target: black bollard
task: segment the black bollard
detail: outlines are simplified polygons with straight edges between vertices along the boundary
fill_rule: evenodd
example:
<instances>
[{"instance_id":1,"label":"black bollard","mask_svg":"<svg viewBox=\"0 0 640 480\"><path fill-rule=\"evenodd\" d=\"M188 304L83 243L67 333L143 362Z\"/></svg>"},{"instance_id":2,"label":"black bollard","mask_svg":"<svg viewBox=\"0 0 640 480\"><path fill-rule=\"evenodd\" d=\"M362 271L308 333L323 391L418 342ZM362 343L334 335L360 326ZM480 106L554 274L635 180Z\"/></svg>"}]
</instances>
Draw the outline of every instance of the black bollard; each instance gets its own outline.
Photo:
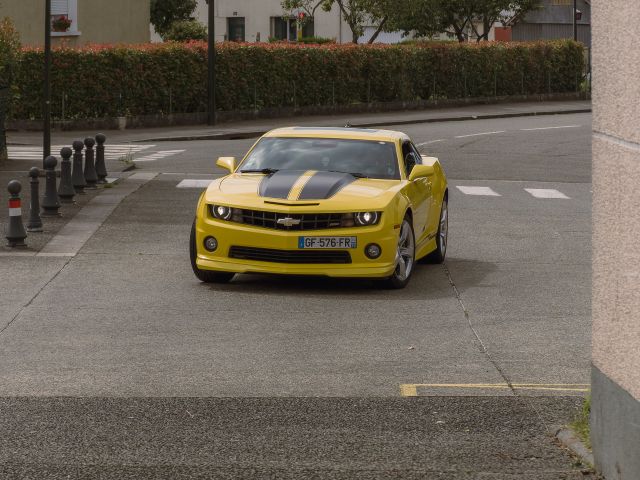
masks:
<instances>
[{"instance_id":1,"label":"black bollard","mask_svg":"<svg viewBox=\"0 0 640 480\"><path fill-rule=\"evenodd\" d=\"M63 147L60 152L62 158L61 165L61 169L60 182L58 190L58 195L62 203L70 204L75 202L73 200L75 193L72 180L72 168L70 159L72 155L72 150L68 147Z\"/></svg>"},{"instance_id":2,"label":"black bollard","mask_svg":"<svg viewBox=\"0 0 640 480\"><path fill-rule=\"evenodd\" d=\"M84 147L84 143L79 140L73 141L73 147L74 151L73 160L72 183L76 194L85 194L84 189L86 185L83 170L83 156L82 151Z\"/></svg>"},{"instance_id":3,"label":"black bollard","mask_svg":"<svg viewBox=\"0 0 640 480\"><path fill-rule=\"evenodd\" d=\"M93 148L96 142L93 138L89 137L85 139L84 143L86 147L85 157L84 174L86 184L86 188L91 189L97 188L96 184L98 179L95 167L95 152Z\"/></svg>"},{"instance_id":4,"label":"black bollard","mask_svg":"<svg viewBox=\"0 0 640 480\"><path fill-rule=\"evenodd\" d=\"M40 216L39 193L39 169L36 167L32 167L29 172L31 190L30 203L30 210L29 219L27 225L27 232L43 232L43 224Z\"/></svg>"},{"instance_id":5,"label":"black bollard","mask_svg":"<svg viewBox=\"0 0 640 480\"><path fill-rule=\"evenodd\" d=\"M43 216L48 217L60 216L59 210L60 204L57 192L56 177L55 168L57 164L57 159L53 156L49 156L44 160L45 174L45 193L42 202Z\"/></svg>"},{"instance_id":6,"label":"black bollard","mask_svg":"<svg viewBox=\"0 0 640 480\"><path fill-rule=\"evenodd\" d=\"M12 247L25 247L26 243L24 241L27 236L22 220L22 214L20 194L22 187L19 181L13 180L8 183L8 190L10 195L9 200L9 224L6 235L8 242L7 246Z\"/></svg>"},{"instance_id":7,"label":"black bollard","mask_svg":"<svg viewBox=\"0 0 640 480\"><path fill-rule=\"evenodd\" d=\"M106 136L103 134L97 134L95 138L97 143L96 150L96 158L95 165L96 171L98 178L98 184L107 184L106 178L108 174L106 169L105 156L105 148Z\"/></svg>"}]
</instances>

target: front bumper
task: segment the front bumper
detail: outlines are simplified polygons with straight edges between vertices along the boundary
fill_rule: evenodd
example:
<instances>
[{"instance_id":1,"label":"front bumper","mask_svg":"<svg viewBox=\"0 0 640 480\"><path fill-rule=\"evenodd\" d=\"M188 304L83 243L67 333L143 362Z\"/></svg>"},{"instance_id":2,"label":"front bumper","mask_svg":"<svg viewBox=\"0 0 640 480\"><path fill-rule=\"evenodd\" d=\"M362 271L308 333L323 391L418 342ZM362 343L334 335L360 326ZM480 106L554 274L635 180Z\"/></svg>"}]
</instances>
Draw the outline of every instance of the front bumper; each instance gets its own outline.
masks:
<instances>
[{"instance_id":1,"label":"front bumper","mask_svg":"<svg viewBox=\"0 0 640 480\"><path fill-rule=\"evenodd\" d=\"M341 277L355 277L384 278L390 276L395 269L398 230L383 223L372 227L343 228L317 231L282 231L216 220L211 218L198 218L196 225L196 246L197 256L196 263L199 269L239 273L260 273ZM300 236L342 237L347 236L354 236L358 238L357 248L346 250L350 253L352 262L348 264L290 264L230 258L229 251L232 246L282 250L298 251L298 240ZM382 254L378 259L372 260L366 257L364 250L369 243L377 243L382 249ZM203 242L207 236L216 237L219 246L215 252L209 252L204 249Z\"/></svg>"}]
</instances>

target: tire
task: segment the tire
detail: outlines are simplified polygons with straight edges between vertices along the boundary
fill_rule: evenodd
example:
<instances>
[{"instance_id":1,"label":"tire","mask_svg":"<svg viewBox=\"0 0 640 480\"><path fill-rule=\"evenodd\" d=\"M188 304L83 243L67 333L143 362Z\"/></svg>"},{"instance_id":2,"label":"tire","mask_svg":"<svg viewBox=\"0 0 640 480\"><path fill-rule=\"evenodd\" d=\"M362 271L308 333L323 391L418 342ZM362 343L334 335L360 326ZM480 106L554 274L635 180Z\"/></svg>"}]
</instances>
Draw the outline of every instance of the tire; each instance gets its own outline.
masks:
<instances>
[{"instance_id":1,"label":"tire","mask_svg":"<svg viewBox=\"0 0 640 480\"><path fill-rule=\"evenodd\" d=\"M396 260L397 265L393 275L388 278L384 281L384 285L390 289L401 289L407 286L412 276L415 265L415 236L412 224L410 218L406 216L401 226L397 249Z\"/></svg>"},{"instance_id":2,"label":"tire","mask_svg":"<svg viewBox=\"0 0 640 480\"><path fill-rule=\"evenodd\" d=\"M196 261L197 255L195 221L192 225L190 237L190 249L189 247L191 266L195 275L201 282L208 283L227 283L231 281L236 274L229 272L221 272L206 270L202 270L197 267Z\"/></svg>"},{"instance_id":3,"label":"tire","mask_svg":"<svg viewBox=\"0 0 640 480\"><path fill-rule=\"evenodd\" d=\"M425 257L425 263L436 264L441 264L445 261L448 245L448 198L446 195L443 201L436 239L437 249Z\"/></svg>"}]
</instances>

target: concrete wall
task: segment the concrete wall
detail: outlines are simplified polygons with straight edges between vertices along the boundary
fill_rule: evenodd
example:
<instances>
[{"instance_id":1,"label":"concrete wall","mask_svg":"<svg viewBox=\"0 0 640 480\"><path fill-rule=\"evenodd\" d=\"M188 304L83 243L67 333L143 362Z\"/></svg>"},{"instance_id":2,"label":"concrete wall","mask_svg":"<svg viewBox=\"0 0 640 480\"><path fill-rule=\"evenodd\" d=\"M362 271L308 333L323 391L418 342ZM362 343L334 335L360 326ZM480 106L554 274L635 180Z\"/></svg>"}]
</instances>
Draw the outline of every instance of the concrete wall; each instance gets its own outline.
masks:
<instances>
[{"instance_id":1,"label":"concrete wall","mask_svg":"<svg viewBox=\"0 0 640 480\"><path fill-rule=\"evenodd\" d=\"M69 32L65 34L54 33L53 45L65 43L71 46L78 46L90 43L141 43L148 42L150 37L149 26L149 6L150 0L77 0L77 18L71 29L78 32ZM10 16L16 25L21 37L21 42L25 45L42 45L44 41L44 2L40 0L0 0L0 17Z\"/></svg>"},{"instance_id":2,"label":"concrete wall","mask_svg":"<svg viewBox=\"0 0 640 480\"><path fill-rule=\"evenodd\" d=\"M593 379L592 438L596 464L608 480L634 480L640 478L640 121L640 52L633 34L640 23L640 3L626 0L608 0L593 3L593 93L594 110L593 169L594 206L593 273Z\"/></svg>"}]
</instances>

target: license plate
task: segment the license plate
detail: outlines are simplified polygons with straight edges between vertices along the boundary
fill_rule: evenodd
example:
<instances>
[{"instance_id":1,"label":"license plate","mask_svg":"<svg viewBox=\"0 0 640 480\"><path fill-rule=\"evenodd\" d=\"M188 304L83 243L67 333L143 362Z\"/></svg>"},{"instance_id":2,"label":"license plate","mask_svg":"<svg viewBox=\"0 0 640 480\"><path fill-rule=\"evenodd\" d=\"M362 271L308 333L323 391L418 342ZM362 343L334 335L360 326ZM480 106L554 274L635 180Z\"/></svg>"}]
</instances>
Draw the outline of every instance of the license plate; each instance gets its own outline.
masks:
<instances>
[{"instance_id":1,"label":"license plate","mask_svg":"<svg viewBox=\"0 0 640 480\"><path fill-rule=\"evenodd\" d=\"M357 237L299 237L299 249L355 249L357 246Z\"/></svg>"}]
</instances>

